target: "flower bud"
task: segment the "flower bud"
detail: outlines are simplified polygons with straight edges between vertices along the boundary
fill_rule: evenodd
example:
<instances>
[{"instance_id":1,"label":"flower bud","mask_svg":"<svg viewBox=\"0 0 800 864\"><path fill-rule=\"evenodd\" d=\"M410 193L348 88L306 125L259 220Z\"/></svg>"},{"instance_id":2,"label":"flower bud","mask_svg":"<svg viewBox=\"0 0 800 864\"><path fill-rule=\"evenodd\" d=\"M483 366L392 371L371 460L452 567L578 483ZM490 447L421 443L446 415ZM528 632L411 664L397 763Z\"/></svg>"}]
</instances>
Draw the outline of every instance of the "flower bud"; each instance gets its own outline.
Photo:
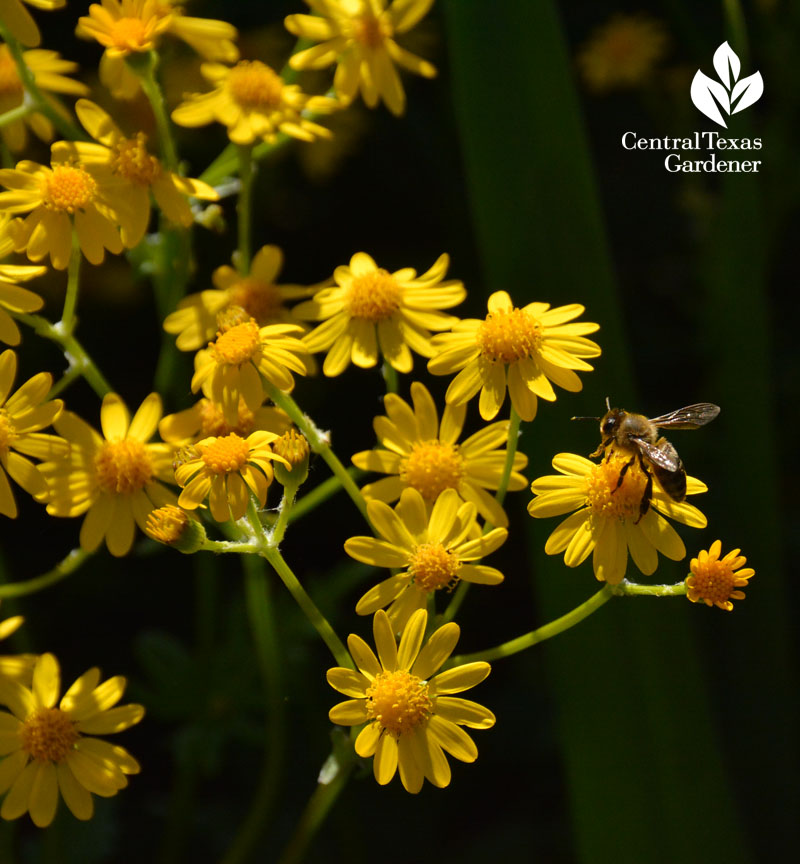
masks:
<instances>
[{"instance_id":1,"label":"flower bud","mask_svg":"<svg viewBox=\"0 0 800 864\"><path fill-rule=\"evenodd\" d=\"M306 480L308 473L308 465L310 449L307 439L293 427L272 443L273 452L287 460L293 466L289 468L276 460L273 465L275 479L283 485L299 486Z\"/></svg>"},{"instance_id":2,"label":"flower bud","mask_svg":"<svg viewBox=\"0 0 800 864\"><path fill-rule=\"evenodd\" d=\"M183 510L178 507L168 505L159 508L151 512L147 519L145 530L148 536L161 543L172 547L185 554L191 554L201 549L206 540L206 531L198 520L191 517Z\"/></svg>"}]
</instances>

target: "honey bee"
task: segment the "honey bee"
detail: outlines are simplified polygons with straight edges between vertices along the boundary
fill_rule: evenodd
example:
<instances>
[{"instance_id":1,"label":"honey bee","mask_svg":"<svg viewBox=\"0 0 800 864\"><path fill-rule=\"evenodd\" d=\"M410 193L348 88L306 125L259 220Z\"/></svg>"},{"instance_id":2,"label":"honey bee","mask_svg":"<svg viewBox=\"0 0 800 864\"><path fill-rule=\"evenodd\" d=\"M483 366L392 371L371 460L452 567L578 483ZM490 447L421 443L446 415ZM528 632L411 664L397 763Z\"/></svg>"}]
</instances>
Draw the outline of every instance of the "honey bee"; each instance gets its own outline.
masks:
<instances>
[{"instance_id":1,"label":"honey bee","mask_svg":"<svg viewBox=\"0 0 800 864\"><path fill-rule=\"evenodd\" d=\"M591 457L609 456L613 450L621 451L631 454L631 459L622 466L614 492L620 487L628 470L637 460L648 480L640 504L639 521L648 511L652 496L654 475L665 493L676 502L684 501L686 493L686 475L683 464L674 446L658 432L661 428L694 429L706 425L717 417L720 411L719 406L709 403L699 403L687 406L654 418L612 407L607 397L607 413L600 420L601 443Z\"/></svg>"}]
</instances>

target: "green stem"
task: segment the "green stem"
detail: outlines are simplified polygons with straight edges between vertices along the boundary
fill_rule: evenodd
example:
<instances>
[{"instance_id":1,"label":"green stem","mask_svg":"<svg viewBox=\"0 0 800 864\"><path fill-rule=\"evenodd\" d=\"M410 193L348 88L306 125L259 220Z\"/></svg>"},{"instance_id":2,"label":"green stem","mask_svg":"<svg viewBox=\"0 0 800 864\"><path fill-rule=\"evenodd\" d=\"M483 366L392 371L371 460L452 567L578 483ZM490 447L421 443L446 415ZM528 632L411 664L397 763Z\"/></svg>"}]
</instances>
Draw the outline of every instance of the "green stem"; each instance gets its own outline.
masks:
<instances>
[{"instance_id":1,"label":"green stem","mask_svg":"<svg viewBox=\"0 0 800 864\"><path fill-rule=\"evenodd\" d=\"M287 484L284 485L284 490L277 520L273 528L271 536L271 543L275 546L279 546L282 541L291 516L298 488L298 484Z\"/></svg>"},{"instance_id":2,"label":"green stem","mask_svg":"<svg viewBox=\"0 0 800 864\"><path fill-rule=\"evenodd\" d=\"M332 476L301 497L295 504L290 515L290 523L298 520L314 509L343 488L338 476ZM353 478L361 476L365 473L353 467L346 469L349 475Z\"/></svg>"},{"instance_id":3,"label":"green stem","mask_svg":"<svg viewBox=\"0 0 800 864\"><path fill-rule=\"evenodd\" d=\"M456 656L450 659L447 666L455 666L476 661L490 661L510 656L559 634L571 628L599 609L615 595L615 587L606 585L586 601L563 616L535 630L490 649L470 654Z\"/></svg>"},{"instance_id":4,"label":"green stem","mask_svg":"<svg viewBox=\"0 0 800 864\"><path fill-rule=\"evenodd\" d=\"M22 104L0 115L0 128L3 128L13 123L23 119L35 110L33 103L24 100Z\"/></svg>"},{"instance_id":5,"label":"green stem","mask_svg":"<svg viewBox=\"0 0 800 864\"><path fill-rule=\"evenodd\" d=\"M267 580L263 561L253 556L245 556L242 561L245 574L245 589L248 613L256 656L262 679L265 700L266 716L264 757L260 777L246 816L230 846L223 857L221 864L241 864L248 859L267 826L281 787L280 781L285 761L286 715L283 697L282 666L279 648L277 623L270 594L270 584Z\"/></svg>"},{"instance_id":6,"label":"green stem","mask_svg":"<svg viewBox=\"0 0 800 864\"><path fill-rule=\"evenodd\" d=\"M247 275L250 271L252 251L252 218L251 213L252 209L253 167L253 145L238 145L238 153L239 173L241 186L236 207L238 220L238 254L237 267L242 275Z\"/></svg>"},{"instance_id":7,"label":"green stem","mask_svg":"<svg viewBox=\"0 0 800 864\"><path fill-rule=\"evenodd\" d=\"M394 367L385 360L382 366L382 373L385 381L387 393L398 393L398 375Z\"/></svg>"},{"instance_id":8,"label":"green stem","mask_svg":"<svg viewBox=\"0 0 800 864\"><path fill-rule=\"evenodd\" d=\"M66 578L76 571L86 560L91 554L80 548L72 550L60 563L43 575L24 581L0 585L0 598L22 596L38 592Z\"/></svg>"},{"instance_id":9,"label":"green stem","mask_svg":"<svg viewBox=\"0 0 800 864\"><path fill-rule=\"evenodd\" d=\"M82 255L78 239L77 232L73 225L72 234L72 248L68 268L68 277L65 298L60 325L55 325L61 327L66 334L71 335L75 325L75 317L79 288L81 259Z\"/></svg>"},{"instance_id":10,"label":"green stem","mask_svg":"<svg viewBox=\"0 0 800 864\"><path fill-rule=\"evenodd\" d=\"M16 65L20 81L33 104L36 111L46 116L64 137L71 140L88 140L88 138L68 117L57 110L51 101L46 98L38 86L34 75L25 62L23 48L8 30L2 21L0 21L0 37L7 45Z\"/></svg>"},{"instance_id":11,"label":"green stem","mask_svg":"<svg viewBox=\"0 0 800 864\"><path fill-rule=\"evenodd\" d=\"M507 493L515 457L517 451L521 418L512 406L510 414L507 443L506 457L500 481L495 497L498 502L502 505L505 499Z\"/></svg>"},{"instance_id":12,"label":"green stem","mask_svg":"<svg viewBox=\"0 0 800 864\"><path fill-rule=\"evenodd\" d=\"M351 760L340 766L339 770L331 781L327 784L319 783L311 796L294 833L277 864L298 864L302 861L308 846L346 785L356 764L355 760Z\"/></svg>"},{"instance_id":13,"label":"green stem","mask_svg":"<svg viewBox=\"0 0 800 864\"><path fill-rule=\"evenodd\" d=\"M152 108L159 136L160 149L165 167L170 171L178 172L179 162L177 152L162 90L157 80L156 71L159 61L157 52L151 51L146 55L130 55L127 59L128 66L137 74L144 92Z\"/></svg>"},{"instance_id":14,"label":"green stem","mask_svg":"<svg viewBox=\"0 0 800 864\"><path fill-rule=\"evenodd\" d=\"M70 366L65 376L71 379L73 375L73 370L77 369L99 397L103 397L113 389L89 355L73 335L66 332L61 324L53 324L41 316L30 314L18 313L14 317L32 328L36 334L57 343L61 348Z\"/></svg>"},{"instance_id":15,"label":"green stem","mask_svg":"<svg viewBox=\"0 0 800 864\"><path fill-rule=\"evenodd\" d=\"M307 439L313 452L321 456L353 501L365 519L369 523L365 500L350 474L335 454L330 446L327 435L319 430L310 418L304 414L291 396L275 387L272 383L264 379L264 385L268 394L275 405L284 410Z\"/></svg>"},{"instance_id":16,"label":"green stem","mask_svg":"<svg viewBox=\"0 0 800 864\"><path fill-rule=\"evenodd\" d=\"M662 597L685 596L687 592L685 583L681 582L671 585L649 585L632 583L624 579L619 585L611 586L615 596L653 596Z\"/></svg>"}]
</instances>

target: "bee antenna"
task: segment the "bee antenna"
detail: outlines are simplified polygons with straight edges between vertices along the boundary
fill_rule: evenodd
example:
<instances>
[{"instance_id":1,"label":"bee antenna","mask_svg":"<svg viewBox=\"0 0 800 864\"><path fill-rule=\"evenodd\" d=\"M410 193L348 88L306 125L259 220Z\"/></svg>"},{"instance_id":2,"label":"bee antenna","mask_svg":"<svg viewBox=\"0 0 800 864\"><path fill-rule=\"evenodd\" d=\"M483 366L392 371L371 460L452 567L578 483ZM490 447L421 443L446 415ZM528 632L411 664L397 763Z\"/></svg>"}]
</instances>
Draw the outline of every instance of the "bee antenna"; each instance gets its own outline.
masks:
<instances>
[{"instance_id":1,"label":"bee antenna","mask_svg":"<svg viewBox=\"0 0 800 864\"><path fill-rule=\"evenodd\" d=\"M592 420L598 422L599 422L600 418L599 417L581 416L574 416L570 419L573 420Z\"/></svg>"},{"instance_id":2,"label":"bee antenna","mask_svg":"<svg viewBox=\"0 0 800 864\"><path fill-rule=\"evenodd\" d=\"M607 410L610 411L611 409L610 397L608 395L606 398Z\"/></svg>"}]
</instances>

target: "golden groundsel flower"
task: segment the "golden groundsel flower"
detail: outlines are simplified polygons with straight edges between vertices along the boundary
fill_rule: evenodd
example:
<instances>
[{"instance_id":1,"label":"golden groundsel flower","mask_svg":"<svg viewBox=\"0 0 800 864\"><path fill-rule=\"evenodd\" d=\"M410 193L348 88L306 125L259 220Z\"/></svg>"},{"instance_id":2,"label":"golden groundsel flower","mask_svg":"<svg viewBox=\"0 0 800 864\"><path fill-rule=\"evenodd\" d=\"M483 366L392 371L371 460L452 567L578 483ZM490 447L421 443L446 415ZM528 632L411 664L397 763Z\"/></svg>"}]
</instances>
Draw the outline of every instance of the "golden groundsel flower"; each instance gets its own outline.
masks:
<instances>
[{"instance_id":1,"label":"golden groundsel flower","mask_svg":"<svg viewBox=\"0 0 800 864\"><path fill-rule=\"evenodd\" d=\"M26 46L33 47L38 46L41 40L41 34L35 21L19 0L0 0L0 18L13 37ZM23 0L29 5L46 10L53 10L65 7L66 0Z\"/></svg>"},{"instance_id":2,"label":"golden groundsel flower","mask_svg":"<svg viewBox=\"0 0 800 864\"><path fill-rule=\"evenodd\" d=\"M266 431L281 435L292 423L284 411L271 405L262 405L255 412L251 412L240 396L238 416L236 424L228 424L220 407L204 396L190 408L164 417L159 424L159 434L163 440L178 446L192 444L209 437L220 437L233 433L246 438L252 431Z\"/></svg>"},{"instance_id":3,"label":"golden groundsel flower","mask_svg":"<svg viewBox=\"0 0 800 864\"><path fill-rule=\"evenodd\" d=\"M86 513L80 532L80 544L85 551L94 551L104 539L112 556L126 555L133 544L136 524L144 531L149 513L157 507L176 503L176 496L161 482L173 482L172 458L173 446L162 443L148 443L155 432L162 413L161 399L155 392L146 397L132 419L122 399L113 392L104 398L101 410L102 436L78 416L66 410L55 423L56 429L71 445L67 458L50 461L39 467L49 483L50 497L47 512L54 516L73 517Z\"/></svg>"},{"instance_id":4,"label":"golden groundsel flower","mask_svg":"<svg viewBox=\"0 0 800 864\"><path fill-rule=\"evenodd\" d=\"M249 61L243 60L232 68L216 63L206 63L201 67L202 75L216 87L210 93L192 94L172 112L172 119L178 125L192 128L218 122L226 126L230 140L236 144L249 145L260 139L272 142L282 133L303 141L312 141L317 137L330 137L330 131L307 117L304 112L329 113L339 107L339 102L327 97L306 95L297 84L285 84L280 76L269 66L258 60Z\"/></svg>"},{"instance_id":5,"label":"golden groundsel flower","mask_svg":"<svg viewBox=\"0 0 800 864\"><path fill-rule=\"evenodd\" d=\"M324 321L303 339L310 352L328 351L323 367L324 374L332 377L341 374L352 362L363 369L377 366L379 354L398 372L407 373L414 367L410 348L425 357L432 357L430 330L446 330L456 319L439 311L461 303L466 295L462 282L454 280L441 282L449 264L449 257L442 254L427 272L418 277L415 270L407 267L391 274L379 266L364 252L352 255L349 266L338 266L333 274L336 286L323 288L311 300L300 303L292 313L303 320Z\"/></svg>"},{"instance_id":6,"label":"golden groundsel flower","mask_svg":"<svg viewBox=\"0 0 800 864\"><path fill-rule=\"evenodd\" d=\"M645 15L618 15L614 16L594 33L578 55L578 64L588 87L598 92L606 92L613 89L634 87L644 83L649 79L655 66L665 56L669 41L667 32L661 23Z\"/></svg>"},{"instance_id":7,"label":"golden groundsel flower","mask_svg":"<svg viewBox=\"0 0 800 864\"><path fill-rule=\"evenodd\" d=\"M373 109L381 98L392 113L400 116L405 110L405 93L395 63L428 79L436 76L436 70L433 65L402 48L393 38L410 30L425 16L433 4L433 0L395 0L387 5L386 0L305 0L316 15L294 14L285 18L285 26L294 35L320 44L298 52L291 57L290 64L293 69L321 69L337 63L333 87L344 102L351 102L359 89L366 104Z\"/></svg>"},{"instance_id":8,"label":"golden groundsel flower","mask_svg":"<svg viewBox=\"0 0 800 864\"><path fill-rule=\"evenodd\" d=\"M38 311L44 304L43 298L33 292L21 287L16 283L27 281L48 272L45 266L25 266L0 264L0 341L13 346L19 345L21 338L21 334L16 322L9 313L28 313ZM4 259L14 248L14 243L8 232L11 218L8 214L0 214L0 259Z\"/></svg>"},{"instance_id":9,"label":"golden groundsel flower","mask_svg":"<svg viewBox=\"0 0 800 864\"><path fill-rule=\"evenodd\" d=\"M664 516L697 528L706 527L706 518L697 508L686 502L674 502L654 480L651 505L645 515L640 518L640 505L648 480L637 461L631 464L619 486L620 471L630 462L630 454L613 451L599 464L577 455L568 453L557 454L552 463L559 474L542 477L534 481L531 488L536 497L528 504L528 513L537 519L572 513L551 534L545 546L545 552L550 555L564 553L564 562L569 567L577 567L592 553L594 573L598 580L618 585L625 575L629 551L639 571L648 576L657 569L659 552L672 560L681 560L686 554L684 543ZM692 477L687 477L687 496L707 491L705 484Z\"/></svg>"},{"instance_id":10,"label":"golden groundsel flower","mask_svg":"<svg viewBox=\"0 0 800 864\"><path fill-rule=\"evenodd\" d=\"M45 95L50 92L81 96L90 92L87 86L66 76L77 71L78 64L61 58L56 51L34 49L23 53L24 62L31 72L38 87ZM24 149L27 143L27 126L43 141L50 141L54 135L53 123L40 112L34 111L23 118L0 128L0 134L7 147L14 153ZM25 93L14 59L6 45L0 44L0 115L23 104Z\"/></svg>"},{"instance_id":11,"label":"golden groundsel flower","mask_svg":"<svg viewBox=\"0 0 800 864\"><path fill-rule=\"evenodd\" d=\"M439 334L433 338L434 357L428 362L428 370L435 375L458 373L449 385L446 395L447 404L463 404L480 392L479 411L484 420L491 420L497 415L504 402L507 388L514 409L523 421L534 420L537 409L537 397L553 402L557 398L550 381L571 392L581 391L582 382L574 370L590 371L594 368L582 359L600 356L600 347L584 336L599 329L599 325L589 322L570 322L584 312L584 307L576 304L551 309L548 303L531 303L521 308L514 307L508 292L500 291L489 296L486 319L464 319L453 324L452 332Z\"/></svg>"},{"instance_id":12,"label":"golden groundsel flower","mask_svg":"<svg viewBox=\"0 0 800 864\"><path fill-rule=\"evenodd\" d=\"M691 574L686 578L687 598L693 602L704 602L709 606L715 605L726 611L732 611L733 605L732 600L744 599L745 595L740 589L748 585L748 581L755 573L755 569L743 567L747 559L740 554L740 549L734 549L721 558L721 541L716 540L707 551L701 549L697 558L693 558L690 563Z\"/></svg>"},{"instance_id":13,"label":"golden groundsel flower","mask_svg":"<svg viewBox=\"0 0 800 864\"><path fill-rule=\"evenodd\" d=\"M122 731L139 722L144 714L144 707L134 704L115 707L124 693L126 681L119 675L100 683L100 669L93 668L80 677L58 702L61 686L59 665L53 654L43 654L36 660L31 688L14 681L0 681L0 702L8 707L11 713L0 712L0 753L5 757L0 764L0 794L8 792L0 808L0 817L11 821L28 812L36 826L47 827L54 819L60 795L76 818L87 821L94 813L92 793L106 797L113 796L128 783L126 775L139 773L139 764L126 750L93 736Z\"/></svg>"},{"instance_id":14,"label":"golden groundsel flower","mask_svg":"<svg viewBox=\"0 0 800 864\"><path fill-rule=\"evenodd\" d=\"M509 421L500 421L485 427L458 444L465 418L466 405L446 405L440 424L434 400L425 386L419 382L413 382L410 387L413 409L397 394L387 394L383 402L388 416L377 416L374 421L375 434L383 448L357 453L351 459L358 468L394 475L363 486L362 495L389 503L397 500L404 489L412 488L421 494L429 506L447 489L456 490L462 500L474 503L480 516L493 525L505 528L508 520L503 508L489 492L498 490L506 459L506 450L501 448L507 443ZM507 489L514 491L523 489L528 481L519 472L527 466L527 456L516 452Z\"/></svg>"},{"instance_id":15,"label":"golden groundsel flower","mask_svg":"<svg viewBox=\"0 0 800 864\"><path fill-rule=\"evenodd\" d=\"M366 592L356 604L357 615L368 615L388 606L388 615L394 630L402 631L414 611L426 608L429 596L442 589L452 590L460 580L487 585L497 585L505 578L498 569L475 563L501 546L507 537L506 528L495 528L482 536L475 529L476 510L474 504L462 502L454 489L444 490L430 510L417 490L405 489L395 510L380 501L368 501L367 512L379 538L364 536L352 537L345 542L345 552L357 560L377 567L400 568L404 571L391 576Z\"/></svg>"},{"instance_id":16,"label":"golden groundsel flower","mask_svg":"<svg viewBox=\"0 0 800 864\"><path fill-rule=\"evenodd\" d=\"M359 671L336 666L327 672L327 681L333 688L351 698L333 707L328 714L332 722L344 726L366 725L355 741L355 752L364 759L372 757L375 780L382 785L388 784L398 770L404 787L411 793L419 792L425 779L439 787L446 787L452 778L445 752L462 762L473 762L477 757L477 748L462 726L478 729L488 729L496 723L493 713L477 703L450 695L467 690L484 680L491 670L487 662L474 662L436 673L453 652L461 630L453 621L435 630L423 647L428 612L420 610L413 614L404 630L398 648L389 618L381 609L374 615L373 628L377 657L363 639L352 633L348 639L348 647Z\"/></svg>"},{"instance_id":17,"label":"golden groundsel flower","mask_svg":"<svg viewBox=\"0 0 800 864\"><path fill-rule=\"evenodd\" d=\"M18 512L16 502L8 480L8 475L37 501L46 501L49 494L45 479L39 469L26 456L42 460L66 454L69 448L64 439L39 431L54 422L62 412L63 404L61 400L44 401L53 383L50 373L39 373L31 378L14 393L10 392L16 375L17 359L14 351L8 348L0 357L0 513L14 519Z\"/></svg>"}]
</instances>

